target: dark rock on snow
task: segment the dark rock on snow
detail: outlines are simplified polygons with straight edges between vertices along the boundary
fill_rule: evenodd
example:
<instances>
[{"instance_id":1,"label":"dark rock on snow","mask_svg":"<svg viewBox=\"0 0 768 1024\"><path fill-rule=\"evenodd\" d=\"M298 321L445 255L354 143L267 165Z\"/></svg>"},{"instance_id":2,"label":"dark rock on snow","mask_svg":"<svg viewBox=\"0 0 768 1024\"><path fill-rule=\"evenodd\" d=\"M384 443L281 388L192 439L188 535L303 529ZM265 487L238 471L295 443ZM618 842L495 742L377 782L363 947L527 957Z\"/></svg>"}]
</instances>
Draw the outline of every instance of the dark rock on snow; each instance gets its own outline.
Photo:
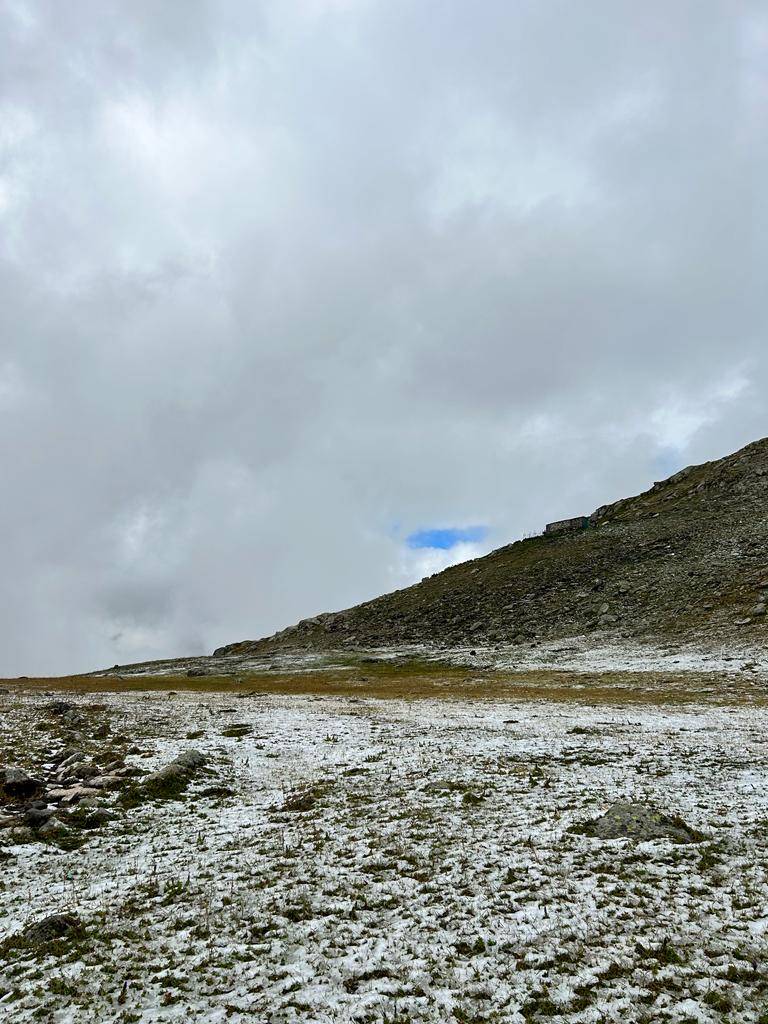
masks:
<instances>
[{"instance_id":1,"label":"dark rock on snow","mask_svg":"<svg viewBox=\"0 0 768 1024\"><path fill-rule=\"evenodd\" d=\"M575 827L573 832L604 840L622 838L627 838L642 841L668 838L677 843L691 843L700 841L704 838L702 834L691 828L677 816L665 814L651 805L640 802L624 802L620 801L613 804L603 816Z\"/></svg>"},{"instance_id":2,"label":"dark rock on snow","mask_svg":"<svg viewBox=\"0 0 768 1024\"><path fill-rule=\"evenodd\" d=\"M31 776L20 768L10 767L0 771L0 794L8 799L17 800L29 799L42 793L44 789L44 785L42 781Z\"/></svg>"},{"instance_id":3,"label":"dark rock on snow","mask_svg":"<svg viewBox=\"0 0 768 1024\"><path fill-rule=\"evenodd\" d=\"M76 938L81 936L84 932L84 927L80 919L76 914L63 913L49 916L26 927L21 934L22 939L31 944L39 944L67 937Z\"/></svg>"}]
</instances>

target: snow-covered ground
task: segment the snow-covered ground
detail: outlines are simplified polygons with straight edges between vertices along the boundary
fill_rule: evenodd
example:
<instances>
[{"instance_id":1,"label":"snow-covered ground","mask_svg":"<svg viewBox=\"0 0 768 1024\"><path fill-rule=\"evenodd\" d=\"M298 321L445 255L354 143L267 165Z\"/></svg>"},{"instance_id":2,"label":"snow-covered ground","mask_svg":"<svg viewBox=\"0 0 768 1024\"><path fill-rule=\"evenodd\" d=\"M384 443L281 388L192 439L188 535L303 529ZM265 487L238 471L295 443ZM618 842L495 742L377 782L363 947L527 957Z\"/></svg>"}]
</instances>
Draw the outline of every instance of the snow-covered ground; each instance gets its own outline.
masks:
<instances>
[{"instance_id":1,"label":"snow-covered ground","mask_svg":"<svg viewBox=\"0 0 768 1024\"><path fill-rule=\"evenodd\" d=\"M623 672L656 671L684 672L688 671L717 673L745 669L768 677L768 648L732 643L704 648L701 643L676 643L671 641L665 646L584 635L562 640L518 645L453 649L444 653L445 660L459 664L481 663L500 669L517 671L544 668L590 673L617 671Z\"/></svg>"},{"instance_id":2,"label":"snow-covered ground","mask_svg":"<svg viewBox=\"0 0 768 1024\"><path fill-rule=\"evenodd\" d=\"M84 708L99 702L99 715L137 746L128 761L150 769L193 747L209 754L213 775L195 781L183 800L143 804L93 834L83 848L69 853L39 844L12 847L0 877L0 940L49 913L75 911L87 926L87 938L56 957L0 945L0 1021L29 1022L336 1022L712 1021L767 1022L768 710L761 706L592 706L577 703L461 701L154 693L67 696ZM618 798L649 800L711 837L700 843L604 841L569 832L569 826L597 816ZM30 769L45 696L12 693L1 698L0 740ZM231 724L251 724L254 732L240 739L221 735ZM201 796L211 784L231 786L233 796Z\"/></svg>"},{"instance_id":3,"label":"snow-covered ground","mask_svg":"<svg viewBox=\"0 0 768 1024\"><path fill-rule=\"evenodd\" d=\"M115 667L92 673L95 677L125 678L147 676L228 675L282 673L352 672L360 667L361 659L373 657L384 662L415 660L517 672L550 669L589 674L604 672L682 672L719 673L745 670L768 681L768 648L735 641L705 646L698 642L678 642L670 640L667 645L591 634L566 639L515 644L472 645L444 647L437 644L416 644L360 649L317 651L288 650L265 655L239 654L221 657L200 656Z\"/></svg>"}]
</instances>

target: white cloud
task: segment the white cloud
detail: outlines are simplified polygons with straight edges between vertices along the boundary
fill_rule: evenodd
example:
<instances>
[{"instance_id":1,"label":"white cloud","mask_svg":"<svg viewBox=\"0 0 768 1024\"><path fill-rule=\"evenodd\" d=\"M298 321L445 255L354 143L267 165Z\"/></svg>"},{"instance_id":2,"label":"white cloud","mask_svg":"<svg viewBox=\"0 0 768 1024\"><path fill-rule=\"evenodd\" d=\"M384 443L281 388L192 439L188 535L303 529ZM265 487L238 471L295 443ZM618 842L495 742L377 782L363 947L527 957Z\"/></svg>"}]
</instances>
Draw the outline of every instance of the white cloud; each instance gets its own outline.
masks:
<instances>
[{"instance_id":1,"label":"white cloud","mask_svg":"<svg viewBox=\"0 0 768 1024\"><path fill-rule=\"evenodd\" d=\"M450 566L479 557L490 550L489 545L469 542L461 542L446 550L436 549L417 549L405 548L401 550L398 563L391 568L393 589L409 586Z\"/></svg>"},{"instance_id":2,"label":"white cloud","mask_svg":"<svg viewBox=\"0 0 768 1024\"><path fill-rule=\"evenodd\" d=\"M663 403L650 414L650 426L652 435L659 447L685 450L705 425L716 424L729 410L731 404L742 398L749 385L748 379L742 371L732 371L697 394L669 394Z\"/></svg>"}]
</instances>

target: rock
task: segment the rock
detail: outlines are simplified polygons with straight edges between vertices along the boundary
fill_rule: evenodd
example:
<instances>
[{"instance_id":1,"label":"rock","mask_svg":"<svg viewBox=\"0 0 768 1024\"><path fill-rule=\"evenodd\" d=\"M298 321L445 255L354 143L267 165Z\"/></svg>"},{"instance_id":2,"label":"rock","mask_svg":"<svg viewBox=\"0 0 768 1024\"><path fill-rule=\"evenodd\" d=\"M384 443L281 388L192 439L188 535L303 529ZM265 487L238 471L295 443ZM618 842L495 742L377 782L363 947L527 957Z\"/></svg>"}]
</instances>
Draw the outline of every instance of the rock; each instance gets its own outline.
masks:
<instances>
[{"instance_id":1,"label":"rock","mask_svg":"<svg viewBox=\"0 0 768 1024\"><path fill-rule=\"evenodd\" d=\"M49 916L26 927L21 933L21 938L31 944L40 944L63 938L80 938L84 932L84 927L80 919L76 914L64 913Z\"/></svg>"},{"instance_id":2,"label":"rock","mask_svg":"<svg viewBox=\"0 0 768 1024\"><path fill-rule=\"evenodd\" d=\"M17 768L6 768L0 776L0 793L7 798L18 800L28 799L43 792L44 785L41 781L27 774L24 770Z\"/></svg>"},{"instance_id":3,"label":"rock","mask_svg":"<svg viewBox=\"0 0 768 1024\"><path fill-rule=\"evenodd\" d=\"M116 775L101 775L92 777L88 781L88 786L93 789L101 789L114 790L118 789L125 783L125 779Z\"/></svg>"},{"instance_id":4,"label":"rock","mask_svg":"<svg viewBox=\"0 0 768 1024\"><path fill-rule=\"evenodd\" d=\"M57 765L59 770L77 763L82 756L81 752L78 750L66 750L60 754L58 758L54 759Z\"/></svg>"},{"instance_id":5,"label":"rock","mask_svg":"<svg viewBox=\"0 0 768 1024\"><path fill-rule=\"evenodd\" d=\"M253 726L249 724L234 724L222 730L221 735L225 737L241 737L247 735L253 731Z\"/></svg>"},{"instance_id":6,"label":"rock","mask_svg":"<svg viewBox=\"0 0 768 1024\"><path fill-rule=\"evenodd\" d=\"M55 839L65 836L70 833L70 827L58 818L54 816L39 828L38 835L48 840Z\"/></svg>"},{"instance_id":7,"label":"rock","mask_svg":"<svg viewBox=\"0 0 768 1024\"><path fill-rule=\"evenodd\" d=\"M46 705L46 710L51 714L59 716L63 715L68 712L75 709L75 705L71 702L61 700L57 700Z\"/></svg>"},{"instance_id":8,"label":"rock","mask_svg":"<svg viewBox=\"0 0 768 1024\"><path fill-rule=\"evenodd\" d=\"M59 770L57 773L56 778L60 782L67 778L75 779L83 777L83 772L88 770L89 766L84 763L75 763Z\"/></svg>"},{"instance_id":9,"label":"rock","mask_svg":"<svg viewBox=\"0 0 768 1024\"><path fill-rule=\"evenodd\" d=\"M665 814L651 805L640 802L624 802L620 801L613 804L603 816L574 827L572 831L599 839L627 838L642 841L667 838L677 843L690 843L702 841L704 836L684 823L679 817Z\"/></svg>"},{"instance_id":10,"label":"rock","mask_svg":"<svg viewBox=\"0 0 768 1024\"><path fill-rule=\"evenodd\" d=\"M68 803L78 803L82 798L100 795L100 791L92 786L86 786L76 785L71 787L50 789L47 794L48 799L55 802Z\"/></svg>"},{"instance_id":11,"label":"rock","mask_svg":"<svg viewBox=\"0 0 768 1024\"><path fill-rule=\"evenodd\" d=\"M187 674L186 672L187 677L202 677L207 674L204 669L195 667L188 669Z\"/></svg>"},{"instance_id":12,"label":"rock","mask_svg":"<svg viewBox=\"0 0 768 1024\"><path fill-rule=\"evenodd\" d=\"M179 756L166 767L170 768L174 766L182 768L186 770L196 769L205 765L207 760L206 755L193 749L184 753Z\"/></svg>"},{"instance_id":13,"label":"rock","mask_svg":"<svg viewBox=\"0 0 768 1024\"><path fill-rule=\"evenodd\" d=\"M210 797L215 798L230 797L235 795L234 790L228 786L220 785L207 787L201 791L200 796L203 797Z\"/></svg>"},{"instance_id":14,"label":"rock","mask_svg":"<svg viewBox=\"0 0 768 1024\"><path fill-rule=\"evenodd\" d=\"M766 602L759 602L752 608L751 613L752 616L764 616L766 613Z\"/></svg>"},{"instance_id":15,"label":"rock","mask_svg":"<svg viewBox=\"0 0 768 1024\"><path fill-rule=\"evenodd\" d=\"M25 824L34 829L38 829L44 825L55 813L53 809L47 808L43 809L39 808L32 808L26 812L24 819Z\"/></svg>"},{"instance_id":16,"label":"rock","mask_svg":"<svg viewBox=\"0 0 768 1024\"><path fill-rule=\"evenodd\" d=\"M203 753L193 749L185 752L164 767L148 775L140 782L133 785L122 794L121 801L124 806L135 806L148 799L172 799L180 796L195 773L206 764L207 758Z\"/></svg>"},{"instance_id":17,"label":"rock","mask_svg":"<svg viewBox=\"0 0 768 1024\"><path fill-rule=\"evenodd\" d=\"M70 813L67 820L68 824L84 830L92 830L103 826L117 819L118 815L110 809L102 806L87 806L82 803Z\"/></svg>"},{"instance_id":18,"label":"rock","mask_svg":"<svg viewBox=\"0 0 768 1024\"><path fill-rule=\"evenodd\" d=\"M4 834L4 841L11 845L22 845L37 842L38 838L35 830L28 826L22 826L10 829Z\"/></svg>"}]
</instances>

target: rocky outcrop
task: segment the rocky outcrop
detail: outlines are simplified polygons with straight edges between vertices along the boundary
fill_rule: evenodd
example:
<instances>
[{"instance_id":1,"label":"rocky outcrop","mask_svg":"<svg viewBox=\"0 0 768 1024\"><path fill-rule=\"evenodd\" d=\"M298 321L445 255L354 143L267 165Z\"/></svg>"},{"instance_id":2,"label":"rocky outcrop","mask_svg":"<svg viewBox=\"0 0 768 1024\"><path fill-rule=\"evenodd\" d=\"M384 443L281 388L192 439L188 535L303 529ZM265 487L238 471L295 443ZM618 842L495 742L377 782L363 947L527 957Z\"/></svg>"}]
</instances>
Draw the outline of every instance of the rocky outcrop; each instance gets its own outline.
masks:
<instances>
[{"instance_id":1,"label":"rocky outcrop","mask_svg":"<svg viewBox=\"0 0 768 1024\"><path fill-rule=\"evenodd\" d=\"M114 791L124 788L144 771L125 762L127 742L124 738L111 736L110 724L98 715L98 710L84 702L54 701L42 707L38 723L49 736L50 747L40 758L33 774L17 766L0 767L0 845L43 843L67 850L75 849L85 841L85 833L106 825L118 816L106 805ZM90 740L82 731L86 726L91 735Z\"/></svg>"}]
</instances>

